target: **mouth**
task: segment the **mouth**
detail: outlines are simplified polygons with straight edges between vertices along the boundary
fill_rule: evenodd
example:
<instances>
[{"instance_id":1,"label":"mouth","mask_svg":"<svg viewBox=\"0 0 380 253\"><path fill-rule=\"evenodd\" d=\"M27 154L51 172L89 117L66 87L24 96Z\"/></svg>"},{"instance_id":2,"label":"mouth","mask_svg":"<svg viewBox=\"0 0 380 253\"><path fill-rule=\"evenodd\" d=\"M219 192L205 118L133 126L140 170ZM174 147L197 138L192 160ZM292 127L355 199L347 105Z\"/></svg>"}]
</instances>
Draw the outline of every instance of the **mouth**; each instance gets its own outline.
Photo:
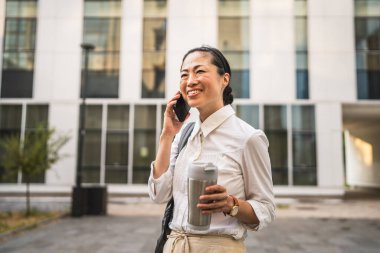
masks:
<instances>
[{"instance_id":1,"label":"mouth","mask_svg":"<svg viewBox=\"0 0 380 253\"><path fill-rule=\"evenodd\" d=\"M187 91L187 95L191 97L192 96L194 96L201 92L201 90L197 89L193 89L195 90L191 90Z\"/></svg>"}]
</instances>

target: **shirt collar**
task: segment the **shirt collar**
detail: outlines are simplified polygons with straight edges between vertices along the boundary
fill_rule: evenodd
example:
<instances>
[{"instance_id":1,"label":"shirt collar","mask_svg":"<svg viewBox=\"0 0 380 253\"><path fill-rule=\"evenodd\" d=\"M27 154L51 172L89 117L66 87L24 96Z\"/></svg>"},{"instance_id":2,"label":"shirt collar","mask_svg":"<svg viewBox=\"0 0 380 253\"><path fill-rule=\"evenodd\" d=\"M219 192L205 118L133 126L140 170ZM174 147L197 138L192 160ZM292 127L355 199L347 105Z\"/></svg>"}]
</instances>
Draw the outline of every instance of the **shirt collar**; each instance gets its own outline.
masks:
<instances>
[{"instance_id":1,"label":"shirt collar","mask_svg":"<svg viewBox=\"0 0 380 253\"><path fill-rule=\"evenodd\" d=\"M232 107L231 105L226 105L212 114L203 122L201 122L199 116L198 118L195 122L194 130L189 138L192 139L197 135L200 130L201 130L204 136L205 137L224 122L227 119L231 116L235 114L235 112Z\"/></svg>"}]
</instances>

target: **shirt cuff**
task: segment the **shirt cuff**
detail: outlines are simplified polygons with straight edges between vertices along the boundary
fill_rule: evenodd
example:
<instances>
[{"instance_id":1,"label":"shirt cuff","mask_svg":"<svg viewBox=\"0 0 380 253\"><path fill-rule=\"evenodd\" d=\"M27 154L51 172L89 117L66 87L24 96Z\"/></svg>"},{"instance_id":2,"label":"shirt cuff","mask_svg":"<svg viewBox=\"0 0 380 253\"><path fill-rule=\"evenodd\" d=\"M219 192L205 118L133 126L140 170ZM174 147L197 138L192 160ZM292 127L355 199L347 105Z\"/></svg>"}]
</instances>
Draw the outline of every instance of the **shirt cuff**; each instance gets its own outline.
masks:
<instances>
[{"instance_id":1,"label":"shirt cuff","mask_svg":"<svg viewBox=\"0 0 380 253\"><path fill-rule=\"evenodd\" d=\"M159 194L161 190L161 189L168 185L167 184L166 182L170 181L171 177L171 173L170 169L169 169L159 177L158 178L154 178L153 176L154 164L154 160L151 164L151 171L150 176L148 181L149 189L149 194L152 200L155 201L161 201L157 199L158 192Z\"/></svg>"},{"instance_id":2,"label":"shirt cuff","mask_svg":"<svg viewBox=\"0 0 380 253\"><path fill-rule=\"evenodd\" d=\"M244 224L245 227L250 230L256 231L260 230L266 226L268 217L265 216L267 216L263 210L262 204L255 200L248 200L247 202L251 205L259 221L259 224Z\"/></svg>"}]
</instances>

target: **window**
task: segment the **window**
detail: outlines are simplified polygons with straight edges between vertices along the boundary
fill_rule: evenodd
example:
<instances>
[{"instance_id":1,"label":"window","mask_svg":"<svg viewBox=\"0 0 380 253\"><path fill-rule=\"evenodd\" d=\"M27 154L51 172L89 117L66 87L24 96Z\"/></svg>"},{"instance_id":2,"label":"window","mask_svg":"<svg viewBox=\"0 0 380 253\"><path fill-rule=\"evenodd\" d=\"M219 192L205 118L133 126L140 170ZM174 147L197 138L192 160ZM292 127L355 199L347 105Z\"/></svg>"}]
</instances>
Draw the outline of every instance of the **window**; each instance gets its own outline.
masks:
<instances>
[{"instance_id":1,"label":"window","mask_svg":"<svg viewBox=\"0 0 380 253\"><path fill-rule=\"evenodd\" d=\"M231 71L231 80L230 82L233 93L236 98L249 98L250 94L250 90L249 89L250 85L249 81L250 77L249 73L249 21L250 23L249 14L249 0L240 0L236 1L230 0L229 1L219 0L218 6L219 16L218 35L219 33L218 46L223 52L230 63Z\"/></svg>"},{"instance_id":2,"label":"window","mask_svg":"<svg viewBox=\"0 0 380 253\"><path fill-rule=\"evenodd\" d=\"M12 135L16 135L20 136L21 128L22 106L20 105L0 105L0 137L2 140ZM17 182L17 177L9 178L4 176L4 168L0 163L0 182L15 183ZM2 155L3 151L4 150L0 150L0 155Z\"/></svg>"},{"instance_id":3,"label":"window","mask_svg":"<svg viewBox=\"0 0 380 253\"><path fill-rule=\"evenodd\" d=\"M243 120L249 124L253 127L257 129L259 129L259 106L255 105L238 105L236 108L236 115Z\"/></svg>"},{"instance_id":4,"label":"window","mask_svg":"<svg viewBox=\"0 0 380 253\"><path fill-rule=\"evenodd\" d=\"M142 98L165 98L165 86L166 38L166 20L167 4L166 0L145 0L144 3L143 37L143 59L142 82Z\"/></svg>"},{"instance_id":5,"label":"window","mask_svg":"<svg viewBox=\"0 0 380 253\"><path fill-rule=\"evenodd\" d=\"M93 98L118 98L119 74L120 35L121 0L108 1L90 0L86 0L84 8L84 17L83 42L92 44L95 46L95 50L89 53L88 75L88 79L86 83L86 97ZM82 62L82 78L84 74L84 59ZM80 97L84 97L82 93Z\"/></svg>"},{"instance_id":6,"label":"window","mask_svg":"<svg viewBox=\"0 0 380 253\"><path fill-rule=\"evenodd\" d=\"M85 114L85 132L81 165L82 167L82 178L84 183L101 183L124 184L128 184L128 169L130 165L129 156L130 124L129 120L130 110L130 105L100 105L93 104L86 105Z\"/></svg>"},{"instance_id":7,"label":"window","mask_svg":"<svg viewBox=\"0 0 380 253\"><path fill-rule=\"evenodd\" d=\"M85 124L84 122L85 133L83 143L83 154L81 163L82 169L82 178L83 182L88 183L100 183L100 169L101 147L102 119L102 105L86 105L85 112Z\"/></svg>"},{"instance_id":8,"label":"window","mask_svg":"<svg viewBox=\"0 0 380 253\"><path fill-rule=\"evenodd\" d=\"M309 99L309 92L308 61L308 49L307 36L308 32L307 25L307 0L295 0L295 37L296 61L296 99Z\"/></svg>"},{"instance_id":9,"label":"window","mask_svg":"<svg viewBox=\"0 0 380 253\"><path fill-rule=\"evenodd\" d=\"M36 23L37 1L15 1L7 0L6 5L5 32L4 37L3 64L1 86L1 98L31 98L33 95L33 81L34 59L36 27Z\"/></svg>"},{"instance_id":10,"label":"window","mask_svg":"<svg viewBox=\"0 0 380 253\"><path fill-rule=\"evenodd\" d=\"M128 168L129 136L129 105L109 105L108 108L107 131L106 142L106 160L105 183L127 183Z\"/></svg>"},{"instance_id":11,"label":"window","mask_svg":"<svg viewBox=\"0 0 380 253\"><path fill-rule=\"evenodd\" d=\"M137 105L135 108L134 136L133 165L133 183L146 184L148 180L150 172L150 163L155 159L156 145L156 105Z\"/></svg>"},{"instance_id":12,"label":"window","mask_svg":"<svg viewBox=\"0 0 380 253\"><path fill-rule=\"evenodd\" d=\"M150 164L155 158L157 143L160 133L156 126L162 125L166 104L156 103L158 104L139 104L135 105L117 104L91 104L86 106L85 115L85 134L82 165L82 177L84 183L141 184L146 184L150 174ZM275 185L317 185L316 140L314 110L314 105L267 105L261 106L254 104L238 104L235 111L238 116L256 129L263 129L270 143L268 151L271 159L273 181ZM7 129L12 129L13 125L19 125L21 121L21 108L8 105L9 109L0 115L1 124L0 133ZM47 111L28 111L33 115L34 121L30 116L28 122L39 122L47 116ZM9 114L19 115L17 120L10 117Z\"/></svg>"},{"instance_id":13,"label":"window","mask_svg":"<svg viewBox=\"0 0 380 253\"><path fill-rule=\"evenodd\" d=\"M44 105L29 105L27 106L26 119L26 123L25 132L28 133L32 133L36 131L37 126L41 125L46 131L48 128L48 106ZM45 181L45 174L44 172L37 175L35 175L30 178L30 182L37 183L44 183ZM22 177L22 182L25 183L24 177Z\"/></svg>"},{"instance_id":14,"label":"window","mask_svg":"<svg viewBox=\"0 0 380 253\"><path fill-rule=\"evenodd\" d=\"M355 0L355 37L356 57L357 79L357 89L358 99L380 99L380 1L376 0Z\"/></svg>"},{"instance_id":15,"label":"window","mask_svg":"<svg viewBox=\"0 0 380 253\"><path fill-rule=\"evenodd\" d=\"M35 131L36 127L41 124L46 128L48 127L48 105L32 104L24 106L16 104L0 104L0 139L3 139L12 135L16 135L22 138L25 133L29 133ZM24 182L21 174L12 178L5 177L4 172L4 168L0 165L0 182L7 183L19 183ZM41 183L45 182L45 173L41 173L40 175L37 175L30 179L32 183ZM24 125L23 125L22 121L23 115L25 115L26 119ZM0 156L2 151L0 149Z\"/></svg>"},{"instance_id":16,"label":"window","mask_svg":"<svg viewBox=\"0 0 380 253\"><path fill-rule=\"evenodd\" d=\"M273 183L276 185L289 185L288 176L288 143L287 139L288 135L287 130L287 113L286 106L274 105L272 106L264 106L264 120L265 132L270 144L269 147L269 154L271 159L272 171Z\"/></svg>"},{"instance_id":17,"label":"window","mask_svg":"<svg viewBox=\"0 0 380 253\"><path fill-rule=\"evenodd\" d=\"M316 161L316 144L315 123L315 119L314 106L304 106L294 105L292 108L292 142L293 164L293 185L317 185L317 179L316 170L317 166Z\"/></svg>"},{"instance_id":18,"label":"window","mask_svg":"<svg viewBox=\"0 0 380 253\"><path fill-rule=\"evenodd\" d=\"M249 104L240 104L236 106L236 115L252 126L257 129L263 129L269 142L269 146L268 150L271 162L273 185L317 185L316 141L315 124L315 114L313 105L294 105L290 106L284 105L267 105L261 106Z\"/></svg>"},{"instance_id":19,"label":"window","mask_svg":"<svg viewBox=\"0 0 380 253\"><path fill-rule=\"evenodd\" d=\"M133 106L122 104L114 104L106 105L91 104L86 106L85 113L85 133L81 165L82 167L82 179L84 183L101 183L124 184L132 183L137 184L146 184L150 173L150 163L155 159L157 130L156 118L157 112L164 105L137 105ZM131 124L133 124L134 129L130 132ZM130 117L134 114L134 118Z\"/></svg>"}]
</instances>

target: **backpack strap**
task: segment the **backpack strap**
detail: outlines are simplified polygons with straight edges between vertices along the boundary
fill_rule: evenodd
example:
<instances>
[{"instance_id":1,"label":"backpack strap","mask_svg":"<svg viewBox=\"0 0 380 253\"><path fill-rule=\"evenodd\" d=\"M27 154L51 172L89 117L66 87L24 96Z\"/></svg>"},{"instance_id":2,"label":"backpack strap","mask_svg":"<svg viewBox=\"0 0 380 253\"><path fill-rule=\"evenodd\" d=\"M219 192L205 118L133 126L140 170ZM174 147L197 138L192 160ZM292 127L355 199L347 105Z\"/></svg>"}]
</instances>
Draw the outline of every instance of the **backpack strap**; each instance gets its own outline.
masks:
<instances>
[{"instance_id":1,"label":"backpack strap","mask_svg":"<svg viewBox=\"0 0 380 253\"><path fill-rule=\"evenodd\" d=\"M179 142L178 147L178 154L180 153L182 149L186 146L188 139L190 136L195 125L195 122L191 122L187 125L186 125L182 132Z\"/></svg>"}]
</instances>

